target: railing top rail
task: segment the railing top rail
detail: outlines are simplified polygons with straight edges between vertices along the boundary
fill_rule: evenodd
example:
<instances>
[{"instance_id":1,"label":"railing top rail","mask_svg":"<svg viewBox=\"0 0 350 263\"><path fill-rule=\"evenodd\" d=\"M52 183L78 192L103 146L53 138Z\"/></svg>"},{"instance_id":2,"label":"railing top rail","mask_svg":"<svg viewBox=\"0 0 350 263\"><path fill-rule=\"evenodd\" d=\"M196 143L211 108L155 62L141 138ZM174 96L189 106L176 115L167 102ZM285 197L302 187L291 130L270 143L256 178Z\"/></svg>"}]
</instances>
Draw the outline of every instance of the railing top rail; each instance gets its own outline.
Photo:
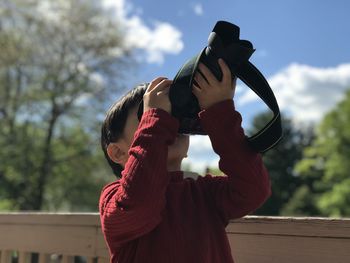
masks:
<instances>
[{"instance_id":1,"label":"railing top rail","mask_svg":"<svg viewBox=\"0 0 350 263\"><path fill-rule=\"evenodd\" d=\"M19 224L42 225L68 225L91 226L100 226L100 221L98 213L57 213L35 212L12 212L10 213L0 213L0 224Z\"/></svg>"},{"instance_id":2,"label":"railing top rail","mask_svg":"<svg viewBox=\"0 0 350 263\"><path fill-rule=\"evenodd\" d=\"M50 225L64 225L99 226L100 224L99 214L97 212L93 213L78 213L60 212L56 213L50 212L0 212L0 224L30 224L43 225L41 224ZM350 229L350 218L336 218L314 217L298 217L264 216L247 216L243 218L230 221L230 225L241 224L251 225L252 224L278 224L279 226L292 224L295 225L300 225L331 226L341 226Z\"/></svg>"}]
</instances>

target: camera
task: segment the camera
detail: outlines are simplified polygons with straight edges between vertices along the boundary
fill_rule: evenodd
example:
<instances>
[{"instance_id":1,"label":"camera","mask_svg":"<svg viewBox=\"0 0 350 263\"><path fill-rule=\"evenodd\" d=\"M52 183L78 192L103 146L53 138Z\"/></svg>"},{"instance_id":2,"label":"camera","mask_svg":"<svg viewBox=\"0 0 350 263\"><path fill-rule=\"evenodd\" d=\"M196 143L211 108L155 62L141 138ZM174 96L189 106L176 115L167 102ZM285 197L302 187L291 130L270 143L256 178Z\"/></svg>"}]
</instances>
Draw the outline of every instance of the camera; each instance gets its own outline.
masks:
<instances>
[{"instance_id":1,"label":"camera","mask_svg":"<svg viewBox=\"0 0 350 263\"><path fill-rule=\"evenodd\" d=\"M219 81L222 79L222 73L217 59L222 58L230 68L232 74L232 78L238 77L251 89L257 94L272 111L274 115L270 122L266 124L264 128L254 135L246 138L251 147L259 152L264 152L270 149L277 144L282 137L282 132L280 112L276 99L268 83L262 74L249 60L255 49L250 41L239 39L240 29L238 26L226 21L218 21L209 35L208 40L208 45L202 49L199 53L187 61L180 69L177 73L170 88L169 97L172 107L172 115L178 119L180 124L178 133L206 135L205 131L202 127L198 115L200 109L197 98L192 92L192 86L194 82L194 78L199 62L205 64ZM138 118L141 119L143 108L143 103L141 103L138 112Z\"/></svg>"}]
</instances>

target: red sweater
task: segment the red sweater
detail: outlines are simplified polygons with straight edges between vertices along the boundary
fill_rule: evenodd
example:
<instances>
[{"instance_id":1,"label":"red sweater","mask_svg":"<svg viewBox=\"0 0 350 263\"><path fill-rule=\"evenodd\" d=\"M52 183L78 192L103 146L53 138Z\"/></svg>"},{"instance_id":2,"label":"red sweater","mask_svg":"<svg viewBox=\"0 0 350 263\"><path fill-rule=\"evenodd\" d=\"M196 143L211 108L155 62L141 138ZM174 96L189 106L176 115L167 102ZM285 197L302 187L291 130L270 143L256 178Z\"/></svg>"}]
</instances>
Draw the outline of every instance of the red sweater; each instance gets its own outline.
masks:
<instances>
[{"instance_id":1,"label":"red sweater","mask_svg":"<svg viewBox=\"0 0 350 263\"><path fill-rule=\"evenodd\" d=\"M230 219L240 218L260 207L270 195L270 181L260 155L248 147L241 124L241 115L236 111L232 100L226 100L200 112L199 117L204 128L208 133L214 150L220 157L219 168L227 176L213 176L209 174L197 179L183 178L183 171L167 172L167 148L175 139L179 124L177 120L165 111L158 109L151 109L144 113L129 151L130 156L122 173L122 178L104 187L100 199L100 215L102 228L109 250L112 263L137 262L167 263L222 262L220 263L233 262L231 251L225 229Z\"/></svg>"}]
</instances>

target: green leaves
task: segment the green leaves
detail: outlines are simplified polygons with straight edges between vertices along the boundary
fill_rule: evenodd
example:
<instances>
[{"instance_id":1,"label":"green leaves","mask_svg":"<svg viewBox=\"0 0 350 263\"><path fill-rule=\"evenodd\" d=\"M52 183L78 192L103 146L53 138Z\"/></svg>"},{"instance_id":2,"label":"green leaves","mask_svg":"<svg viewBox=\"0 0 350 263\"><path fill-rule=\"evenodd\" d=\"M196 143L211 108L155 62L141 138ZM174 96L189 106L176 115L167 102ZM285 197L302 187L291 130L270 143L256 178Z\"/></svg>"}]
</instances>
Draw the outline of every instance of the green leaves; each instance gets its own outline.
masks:
<instances>
[{"instance_id":1,"label":"green leaves","mask_svg":"<svg viewBox=\"0 0 350 263\"><path fill-rule=\"evenodd\" d=\"M344 95L344 99L336 105L333 110L326 114L317 127L305 131L299 130L293 126L290 120L282 118L282 124L284 131L284 138L278 145L263 156L264 162L270 174L272 185L272 197L255 213L260 214L298 216L321 216L344 217L350 216L350 179L349 175L350 169L350 89ZM255 116L252 134L269 120L268 113Z\"/></svg>"},{"instance_id":2,"label":"green leaves","mask_svg":"<svg viewBox=\"0 0 350 263\"><path fill-rule=\"evenodd\" d=\"M291 200L287 205L289 213L293 212L292 206L296 211L300 211L308 216L309 211L318 211L315 215L338 217L350 215L350 189L350 181L349 177L350 165L350 91L347 91L342 101L336 105L334 109L327 114L316 129L316 137L311 146L304 149L303 155L303 159L297 163L295 170L301 179L304 186L308 188L308 192L303 194L303 198L300 198L300 193L296 192ZM302 202L309 204L308 211Z\"/></svg>"},{"instance_id":3,"label":"green leaves","mask_svg":"<svg viewBox=\"0 0 350 263\"><path fill-rule=\"evenodd\" d=\"M83 209L96 211L98 198L102 185L108 180L114 179L106 164L99 146L100 116L106 102L109 106L119 86L114 84L119 80L125 64L128 60L127 47L123 47L123 36L118 32L119 25L93 1L81 1L65 0L51 1L41 0L36 1L14 0L9 4L7 0L0 3L0 45L1 49L0 60L0 200L0 209L38 210L43 209ZM114 80L113 85L106 80Z\"/></svg>"},{"instance_id":4,"label":"green leaves","mask_svg":"<svg viewBox=\"0 0 350 263\"><path fill-rule=\"evenodd\" d=\"M266 215L279 215L283 209L283 208L289 201L293 195L301 185L300 178L294 173L294 167L297 161L301 159L303 148L310 143L313 135L311 131L305 132L296 129L293 125L292 121L282 115L283 139L273 148L264 154L263 157L264 163L270 175L272 186L272 195L262 207L255 212L255 214ZM248 133L253 134L265 126L271 118L270 112L266 112L258 115L254 119L252 129Z\"/></svg>"}]
</instances>

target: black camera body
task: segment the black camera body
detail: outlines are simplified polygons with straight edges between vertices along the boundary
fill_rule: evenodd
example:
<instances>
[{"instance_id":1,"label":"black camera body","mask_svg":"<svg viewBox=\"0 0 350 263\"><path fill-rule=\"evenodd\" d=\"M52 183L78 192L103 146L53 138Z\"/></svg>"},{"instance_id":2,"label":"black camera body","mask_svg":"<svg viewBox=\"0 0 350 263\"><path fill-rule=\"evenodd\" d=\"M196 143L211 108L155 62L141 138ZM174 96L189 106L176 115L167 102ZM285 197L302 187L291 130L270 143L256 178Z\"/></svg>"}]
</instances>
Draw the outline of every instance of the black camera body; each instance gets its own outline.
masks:
<instances>
[{"instance_id":1,"label":"black camera body","mask_svg":"<svg viewBox=\"0 0 350 263\"><path fill-rule=\"evenodd\" d=\"M222 58L230 68L232 74L232 78L238 77L264 101L274 114L273 118L263 129L253 136L247 138L250 145L256 150L260 152L264 152L276 145L282 137L282 129L279 108L274 95L267 81L257 68L248 61L255 50L249 41L239 39L240 31L239 27L231 23L224 21L218 21L209 36L208 41L208 45L198 54L186 62L177 73L170 88L169 97L172 107L172 115L180 121L179 133L188 134L196 134L207 135L200 123L198 115L200 109L197 98L192 92L192 87L199 62L204 63L218 80L222 80L222 73L217 59ZM139 109L138 116L140 120L142 115L143 105L142 103Z\"/></svg>"}]
</instances>

